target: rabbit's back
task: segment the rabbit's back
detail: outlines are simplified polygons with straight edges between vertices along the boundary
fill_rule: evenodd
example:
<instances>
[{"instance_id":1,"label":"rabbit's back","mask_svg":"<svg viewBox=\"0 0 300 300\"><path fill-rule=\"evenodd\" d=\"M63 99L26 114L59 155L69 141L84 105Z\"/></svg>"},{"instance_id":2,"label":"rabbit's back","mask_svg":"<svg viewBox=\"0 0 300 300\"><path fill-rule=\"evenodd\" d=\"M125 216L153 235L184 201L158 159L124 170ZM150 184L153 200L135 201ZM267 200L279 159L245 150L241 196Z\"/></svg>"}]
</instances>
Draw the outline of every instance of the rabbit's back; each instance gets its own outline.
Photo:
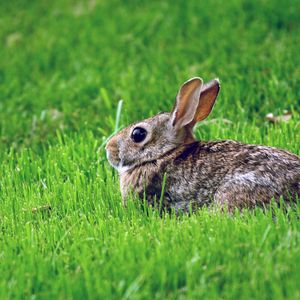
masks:
<instances>
[{"instance_id":1,"label":"rabbit's back","mask_svg":"<svg viewBox=\"0 0 300 300\"><path fill-rule=\"evenodd\" d=\"M243 144L238 142L230 141L219 141L217 142L196 142L186 146L173 154L174 158L172 164L168 164L167 173L169 177L168 188L167 192L173 207L185 209L190 203L200 206L214 202L222 203L227 203L229 207L239 207L254 206L258 204L268 203L273 197L277 201L282 195L286 200L300 198L300 158L297 156L286 151L264 146Z\"/></svg>"}]
</instances>

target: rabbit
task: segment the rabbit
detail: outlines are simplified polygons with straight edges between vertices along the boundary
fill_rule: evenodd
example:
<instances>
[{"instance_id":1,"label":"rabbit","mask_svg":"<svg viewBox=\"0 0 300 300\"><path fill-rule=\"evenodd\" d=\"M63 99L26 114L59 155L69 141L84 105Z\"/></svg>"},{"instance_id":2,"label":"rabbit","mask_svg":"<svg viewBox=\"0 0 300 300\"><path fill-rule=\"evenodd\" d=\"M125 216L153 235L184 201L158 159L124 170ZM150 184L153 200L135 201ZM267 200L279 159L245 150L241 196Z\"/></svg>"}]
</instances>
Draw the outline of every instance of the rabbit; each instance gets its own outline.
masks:
<instances>
[{"instance_id":1,"label":"rabbit","mask_svg":"<svg viewBox=\"0 0 300 300\"><path fill-rule=\"evenodd\" d=\"M230 140L214 141L197 141L193 133L193 128L197 122L204 120L210 113L214 105L220 89L220 83L217 78L205 84L201 78L195 77L187 81L181 86L176 98L172 111L160 113L155 116L129 126L110 138L106 146L107 160L119 172L121 193L125 203L128 196L133 192L137 194L139 198L145 199L149 205L156 205L159 201L162 208L166 210L172 209L186 211L195 210L204 206L210 206L214 204L226 207L231 211L236 209L251 208L268 205L273 198L278 203L282 195L287 202L296 202L300 197L300 157L287 151L260 145L244 144L240 142Z\"/></svg>"}]
</instances>

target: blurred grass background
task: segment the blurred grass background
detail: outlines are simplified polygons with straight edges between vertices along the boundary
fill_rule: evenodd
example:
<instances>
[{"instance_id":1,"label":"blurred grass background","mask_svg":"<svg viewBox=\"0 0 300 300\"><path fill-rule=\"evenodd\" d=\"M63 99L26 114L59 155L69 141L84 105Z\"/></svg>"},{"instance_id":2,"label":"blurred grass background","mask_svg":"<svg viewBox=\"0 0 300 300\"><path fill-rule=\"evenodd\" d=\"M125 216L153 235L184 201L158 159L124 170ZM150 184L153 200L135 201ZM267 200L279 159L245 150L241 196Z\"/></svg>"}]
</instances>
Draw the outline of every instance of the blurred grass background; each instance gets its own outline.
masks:
<instances>
[{"instance_id":1,"label":"blurred grass background","mask_svg":"<svg viewBox=\"0 0 300 300\"><path fill-rule=\"evenodd\" d=\"M89 130L104 136L112 131L114 120L114 113L119 99L125 99L124 108L126 113L122 115L125 124L151 115L161 110L169 110L180 84L188 78L197 75L207 80L218 76L222 83L222 92L212 118L227 118L235 122L253 121L260 125L264 120L265 113L282 113L283 109L292 110L298 108L300 103L299 80L300 76L299 33L299 22L300 1L288 0L283 8L279 1L250 1L232 0L225 4L219 1L159 1L98 1L78 1L2 1L0 15L0 39L2 45L0 49L0 120L2 145L9 146L13 144L31 146L47 141L57 129L69 132Z\"/></svg>"},{"instance_id":2,"label":"blurred grass background","mask_svg":"<svg viewBox=\"0 0 300 300\"><path fill-rule=\"evenodd\" d=\"M194 215L177 218L167 215L161 218L156 211L143 211L132 201L127 209L122 206L117 175L108 165L102 144L115 128L116 110L120 99L124 99L121 126L171 108L179 86L190 77L201 76L207 81L218 76L223 87L212 115L197 128L197 136L202 139L237 139L245 142L272 145L300 154L300 60L299 47L300 25L300 0L251 1L245 0L215 1L18 1L0 2L0 275L0 299L186 299L299 299L300 239L299 210L284 213L280 210L264 214L260 210L232 216L202 210ZM273 125L265 119L267 113L282 115L285 109L293 114L291 120Z\"/></svg>"}]
</instances>

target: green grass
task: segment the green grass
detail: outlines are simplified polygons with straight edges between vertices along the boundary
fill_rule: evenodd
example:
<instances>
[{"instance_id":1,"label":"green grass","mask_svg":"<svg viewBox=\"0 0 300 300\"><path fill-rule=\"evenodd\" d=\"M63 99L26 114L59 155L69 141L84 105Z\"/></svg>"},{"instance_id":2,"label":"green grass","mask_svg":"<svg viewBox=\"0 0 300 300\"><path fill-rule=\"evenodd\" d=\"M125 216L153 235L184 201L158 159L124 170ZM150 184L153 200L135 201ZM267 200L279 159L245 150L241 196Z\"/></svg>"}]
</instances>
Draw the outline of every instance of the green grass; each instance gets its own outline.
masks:
<instances>
[{"instance_id":1,"label":"green grass","mask_svg":"<svg viewBox=\"0 0 300 300\"><path fill-rule=\"evenodd\" d=\"M300 21L299 16L300 0L278 1L214 0L202 1L107 1L15 1L0 2L0 257L0 299L285 299L300 299L300 238L299 205L295 210L255 211L232 216L204 209L190 216L159 215L157 211L140 207L132 200L125 209L122 205L117 175L107 163L103 146L105 140L115 129L118 102L123 99L120 126L171 108L180 83L193 76L201 76L206 80L219 76L222 84L220 97L210 118L197 127L196 135L202 139L232 139L281 147L300 155L300 58L299 49ZM286 109L293 113L292 119L287 123L271 124L265 121L265 115L270 112L280 115Z\"/></svg>"}]
</instances>

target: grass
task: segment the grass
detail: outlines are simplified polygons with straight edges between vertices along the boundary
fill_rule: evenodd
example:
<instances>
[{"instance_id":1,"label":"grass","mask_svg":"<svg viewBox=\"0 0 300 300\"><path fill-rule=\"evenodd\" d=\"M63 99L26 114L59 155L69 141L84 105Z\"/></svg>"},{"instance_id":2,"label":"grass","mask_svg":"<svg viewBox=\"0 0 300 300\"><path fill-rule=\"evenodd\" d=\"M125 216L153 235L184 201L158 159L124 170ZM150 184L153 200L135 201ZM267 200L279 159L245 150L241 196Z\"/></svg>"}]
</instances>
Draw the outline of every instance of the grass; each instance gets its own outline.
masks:
<instances>
[{"instance_id":1,"label":"grass","mask_svg":"<svg viewBox=\"0 0 300 300\"><path fill-rule=\"evenodd\" d=\"M221 79L222 91L211 117L198 126L196 133L199 139L232 139L275 146L300 154L300 63L299 46L300 22L298 14L300 1L287 0L283 7L281 1L259 1L231 0L226 2L210 1L132 1L128 2L110 1L1 1L0 6L0 243L0 299L280 299L300 299L300 237L299 207L286 213L280 209L239 213L232 216L204 209L190 216L175 217L171 215L160 217L157 211L146 208L142 209L132 200L126 209L122 206L117 175L108 165L103 147L104 140L117 128L171 107L180 84L190 77L200 75L206 80L216 77ZM292 112L292 119L286 123L271 124L265 121L265 115L270 112L281 115L285 109ZM117 106L123 98L122 112Z\"/></svg>"}]
</instances>

